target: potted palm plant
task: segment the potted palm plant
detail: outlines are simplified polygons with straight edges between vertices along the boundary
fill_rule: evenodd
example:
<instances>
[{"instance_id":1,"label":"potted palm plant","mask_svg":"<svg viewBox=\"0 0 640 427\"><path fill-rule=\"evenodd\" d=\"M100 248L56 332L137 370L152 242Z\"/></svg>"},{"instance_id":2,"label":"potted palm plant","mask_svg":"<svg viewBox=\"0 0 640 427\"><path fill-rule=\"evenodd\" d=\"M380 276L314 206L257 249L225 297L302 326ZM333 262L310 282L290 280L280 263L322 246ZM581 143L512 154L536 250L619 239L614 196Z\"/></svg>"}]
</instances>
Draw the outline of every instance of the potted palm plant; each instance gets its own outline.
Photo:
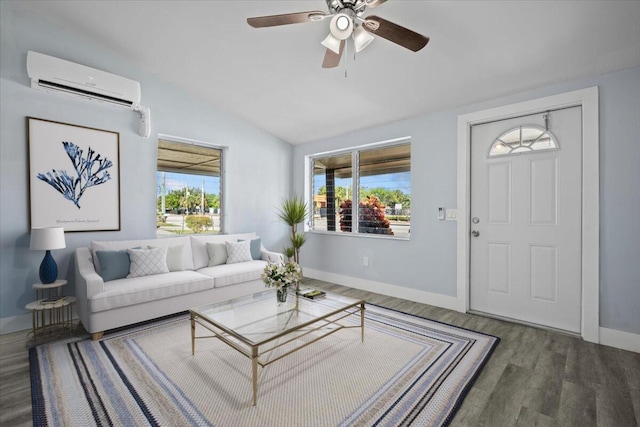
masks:
<instances>
[{"instance_id":1,"label":"potted palm plant","mask_svg":"<svg viewBox=\"0 0 640 427\"><path fill-rule=\"evenodd\" d=\"M302 223L309 214L307 203L301 198L295 195L293 197L284 199L278 213L278 217L285 223L291 227L291 233L290 240L291 246L284 249L284 253L288 258L292 258L295 263L299 263L299 255L300 249L306 241L306 236L304 232L298 233L297 228L298 224Z\"/></svg>"}]
</instances>

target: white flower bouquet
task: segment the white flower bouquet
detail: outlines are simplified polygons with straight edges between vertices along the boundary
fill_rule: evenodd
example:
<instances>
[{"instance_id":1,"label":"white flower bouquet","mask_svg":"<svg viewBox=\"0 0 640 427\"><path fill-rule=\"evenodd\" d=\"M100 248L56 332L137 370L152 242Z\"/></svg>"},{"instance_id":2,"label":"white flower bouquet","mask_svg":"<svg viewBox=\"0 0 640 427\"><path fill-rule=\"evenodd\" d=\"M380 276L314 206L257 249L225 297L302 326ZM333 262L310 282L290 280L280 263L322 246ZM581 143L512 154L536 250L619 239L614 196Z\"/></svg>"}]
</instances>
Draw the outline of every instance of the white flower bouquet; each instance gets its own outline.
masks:
<instances>
[{"instance_id":1,"label":"white flower bouquet","mask_svg":"<svg viewBox=\"0 0 640 427\"><path fill-rule=\"evenodd\" d=\"M301 267L296 262L291 261L287 263L268 263L265 267L261 277L267 287L276 287L277 289L286 288L292 285L296 286L301 281L302 275Z\"/></svg>"}]
</instances>

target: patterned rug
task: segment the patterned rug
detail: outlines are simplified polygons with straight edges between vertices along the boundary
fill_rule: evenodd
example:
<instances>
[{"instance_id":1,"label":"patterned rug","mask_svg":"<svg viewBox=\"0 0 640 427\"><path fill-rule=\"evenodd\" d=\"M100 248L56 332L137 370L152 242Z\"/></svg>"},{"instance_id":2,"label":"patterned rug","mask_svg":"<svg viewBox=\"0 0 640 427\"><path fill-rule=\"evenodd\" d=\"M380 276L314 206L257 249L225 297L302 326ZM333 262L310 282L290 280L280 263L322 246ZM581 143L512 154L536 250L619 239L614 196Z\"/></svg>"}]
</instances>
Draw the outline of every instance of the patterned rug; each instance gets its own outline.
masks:
<instances>
[{"instance_id":1,"label":"patterned rug","mask_svg":"<svg viewBox=\"0 0 640 427\"><path fill-rule=\"evenodd\" d=\"M31 378L34 426L138 425L177 426L195 425L216 426L429 426L448 425L473 382L499 342L499 338L368 304L365 316L365 341L361 342L359 329L344 329L327 337L260 370L257 407L252 406L251 364L249 359L216 339L198 340L195 355L191 355L190 324L186 314L106 335L102 340L70 340L41 345L30 350ZM360 323L359 316L351 316L349 322Z\"/></svg>"}]
</instances>

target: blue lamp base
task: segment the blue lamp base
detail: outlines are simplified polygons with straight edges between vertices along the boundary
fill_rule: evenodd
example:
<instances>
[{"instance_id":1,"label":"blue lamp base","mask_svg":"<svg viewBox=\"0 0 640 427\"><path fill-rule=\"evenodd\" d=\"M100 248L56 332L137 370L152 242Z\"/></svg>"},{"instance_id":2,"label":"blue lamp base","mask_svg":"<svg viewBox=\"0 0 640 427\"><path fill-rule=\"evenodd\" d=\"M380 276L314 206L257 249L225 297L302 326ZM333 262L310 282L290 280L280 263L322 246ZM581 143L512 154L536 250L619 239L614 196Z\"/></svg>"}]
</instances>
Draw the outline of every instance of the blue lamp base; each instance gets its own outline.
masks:
<instances>
[{"instance_id":1,"label":"blue lamp base","mask_svg":"<svg viewBox=\"0 0 640 427\"><path fill-rule=\"evenodd\" d=\"M47 250L44 258L40 266L39 274L40 280L42 284L48 284L53 283L56 281L58 274L58 270L57 265L54 259L51 254L50 250Z\"/></svg>"}]
</instances>

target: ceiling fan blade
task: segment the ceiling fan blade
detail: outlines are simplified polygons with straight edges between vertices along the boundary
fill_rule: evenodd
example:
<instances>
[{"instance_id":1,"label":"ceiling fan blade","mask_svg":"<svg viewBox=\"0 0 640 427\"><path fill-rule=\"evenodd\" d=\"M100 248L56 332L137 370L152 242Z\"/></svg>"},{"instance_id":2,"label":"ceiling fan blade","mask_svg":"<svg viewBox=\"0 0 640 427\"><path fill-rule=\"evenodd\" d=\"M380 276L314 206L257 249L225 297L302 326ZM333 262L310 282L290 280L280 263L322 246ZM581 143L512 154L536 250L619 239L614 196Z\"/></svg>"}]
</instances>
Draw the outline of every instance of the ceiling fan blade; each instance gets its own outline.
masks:
<instances>
[{"instance_id":1,"label":"ceiling fan blade","mask_svg":"<svg viewBox=\"0 0 640 427\"><path fill-rule=\"evenodd\" d=\"M257 17L247 18L247 23L254 28L259 28L277 26L290 24L310 22L323 20L327 15L321 11L309 11L304 12Z\"/></svg>"},{"instance_id":2,"label":"ceiling fan blade","mask_svg":"<svg viewBox=\"0 0 640 427\"><path fill-rule=\"evenodd\" d=\"M429 41L429 38L399 25L376 16L367 16L363 27L366 31L395 43L408 49L416 52L423 48Z\"/></svg>"},{"instance_id":3,"label":"ceiling fan blade","mask_svg":"<svg viewBox=\"0 0 640 427\"><path fill-rule=\"evenodd\" d=\"M344 49L345 44L345 40L342 40L340 46L340 52L341 53L337 54L330 49L326 49L325 56L323 61L322 68L334 68L338 66Z\"/></svg>"},{"instance_id":4,"label":"ceiling fan blade","mask_svg":"<svg viewBox=\"0 0 640 427\"><path fill-rule=\"evenodd\" d=\"M387 1L388 0L365 0L366 6L369 7L374 8L379 6Z\"/></svg>"}]
</instances>

